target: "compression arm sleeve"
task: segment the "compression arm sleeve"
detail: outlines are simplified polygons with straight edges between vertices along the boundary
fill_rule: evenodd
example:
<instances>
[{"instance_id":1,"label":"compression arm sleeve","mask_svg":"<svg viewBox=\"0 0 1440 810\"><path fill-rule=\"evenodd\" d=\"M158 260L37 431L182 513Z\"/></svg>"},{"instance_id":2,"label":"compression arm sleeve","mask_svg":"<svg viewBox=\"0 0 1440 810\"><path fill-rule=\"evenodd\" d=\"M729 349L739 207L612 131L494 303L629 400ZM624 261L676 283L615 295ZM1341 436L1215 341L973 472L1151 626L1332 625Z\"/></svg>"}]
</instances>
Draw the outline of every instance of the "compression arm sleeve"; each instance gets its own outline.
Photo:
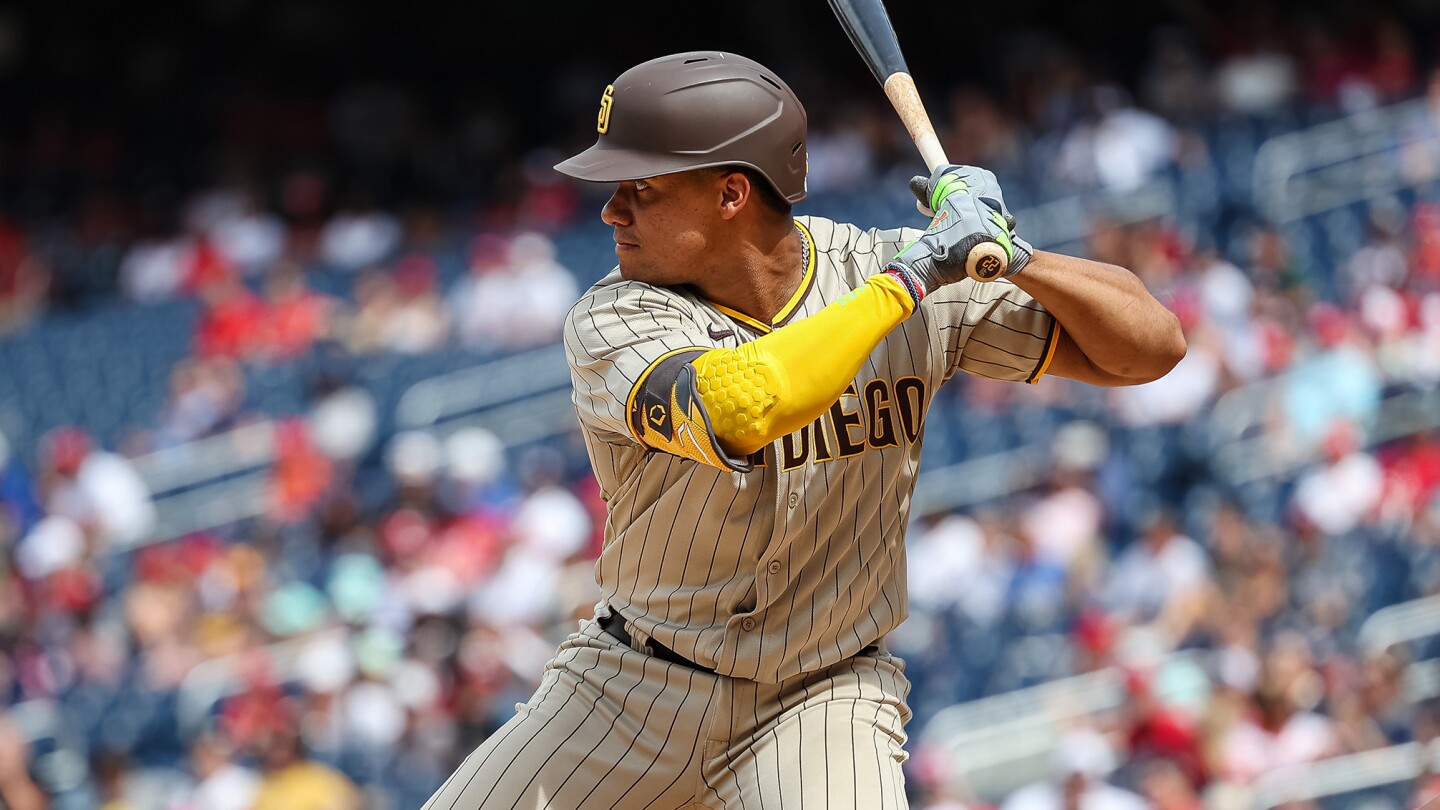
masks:
<instances>
[{"instance_id":1,"label":"compression arm sleeve","mask_svg":"<svg viewBox=\"0 0 1440 810\"><path fill-rule=\"evenodd\" d=\"M748 455L811 422L840 397L881 339L913 312L915 301L896 278L883 272L867 279L865 284L810 316L736 348L710 349L692 360L698 396L709 416L714 435L728 455Z\"/></svg>"}]
</instances>

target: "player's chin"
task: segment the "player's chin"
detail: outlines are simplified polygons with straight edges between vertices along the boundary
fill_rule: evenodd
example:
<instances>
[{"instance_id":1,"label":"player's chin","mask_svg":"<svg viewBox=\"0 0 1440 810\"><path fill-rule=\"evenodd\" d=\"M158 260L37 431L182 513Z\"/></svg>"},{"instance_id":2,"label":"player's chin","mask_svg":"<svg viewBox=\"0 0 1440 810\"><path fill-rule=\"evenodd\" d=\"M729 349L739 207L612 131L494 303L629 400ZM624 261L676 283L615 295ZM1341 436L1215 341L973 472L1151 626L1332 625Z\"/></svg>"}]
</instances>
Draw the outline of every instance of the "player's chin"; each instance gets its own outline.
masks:
<instances>
[{"instance_id":1,"label":"player's chin","mask_svg":"<svg viewBox=\"0 0 1440 810\"><path fill-rule=\"evenodd\" d=\"M626 280L654 283L654 274L648 271L642 262L629 259L622 253L619 257L618 264L622 278Z\"/></svg>"}]
</instances>

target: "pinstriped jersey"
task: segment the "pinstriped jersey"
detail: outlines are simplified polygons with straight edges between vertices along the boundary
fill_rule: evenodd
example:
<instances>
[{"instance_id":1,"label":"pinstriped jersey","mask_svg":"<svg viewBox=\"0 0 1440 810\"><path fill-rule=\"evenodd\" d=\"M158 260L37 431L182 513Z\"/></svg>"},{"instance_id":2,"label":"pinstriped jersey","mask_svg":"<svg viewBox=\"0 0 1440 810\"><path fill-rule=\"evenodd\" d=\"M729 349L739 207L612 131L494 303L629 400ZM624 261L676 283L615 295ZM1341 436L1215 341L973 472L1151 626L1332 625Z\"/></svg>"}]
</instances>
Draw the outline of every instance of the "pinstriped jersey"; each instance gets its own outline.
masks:
<instances>
[{"instance_id":1,"label":"pinstriped jersey","mask_svg":"<svg viewBox=\"0 0 1440 810\"><path fill-rule=\"evenodd\" d=\"M897 627L907 617L904 534L920 459L926 411L938 386L959 371L997 379L1034 382L1046 368L1057 339L1058 324L1032 297L1008 281L951 284L933 293L876 347L844 394L815 421L754 454L749 472L729 471L641 445L631 422L639 384L653 368L686 350L735 347L814 313L862 284L921 232L911 228L868 230L818 217L797 217L795 222L812 249L800 288L770 324L708 302L689 288L660 287L622 279L617 268L586 292L567 316L564 335L579 422L608 513L596 576L605 603L620 611L637 630L690 659L726 675L770 683L847 659Z\"/></svg>"}]
</instances>

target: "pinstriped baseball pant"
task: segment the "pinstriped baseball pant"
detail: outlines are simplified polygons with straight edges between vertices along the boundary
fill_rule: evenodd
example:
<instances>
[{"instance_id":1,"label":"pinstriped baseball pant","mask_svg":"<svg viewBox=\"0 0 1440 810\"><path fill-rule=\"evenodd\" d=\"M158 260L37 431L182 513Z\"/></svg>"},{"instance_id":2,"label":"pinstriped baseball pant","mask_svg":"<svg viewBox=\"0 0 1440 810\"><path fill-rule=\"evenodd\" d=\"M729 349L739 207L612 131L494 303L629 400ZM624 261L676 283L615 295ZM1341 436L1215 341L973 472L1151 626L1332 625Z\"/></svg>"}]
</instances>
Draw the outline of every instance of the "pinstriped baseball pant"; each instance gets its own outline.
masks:
<instances>
[{"instance_id":1,"label":"pinstriped baseball pant","mask_svg":"<svg viewBox=\"0 0 1440 810\"><path fill-rule=\"evenodd\" d=\"M514 717L474 751L426 804L424 810L478 810L482 808L616 808L791 810L798 808L906 808L903 771L908 685L900 660L883 652L865 655L772 685L714 675L646 655L624 645L590 621L562 644L535 694Z\"/></svg>"}]
</instances>

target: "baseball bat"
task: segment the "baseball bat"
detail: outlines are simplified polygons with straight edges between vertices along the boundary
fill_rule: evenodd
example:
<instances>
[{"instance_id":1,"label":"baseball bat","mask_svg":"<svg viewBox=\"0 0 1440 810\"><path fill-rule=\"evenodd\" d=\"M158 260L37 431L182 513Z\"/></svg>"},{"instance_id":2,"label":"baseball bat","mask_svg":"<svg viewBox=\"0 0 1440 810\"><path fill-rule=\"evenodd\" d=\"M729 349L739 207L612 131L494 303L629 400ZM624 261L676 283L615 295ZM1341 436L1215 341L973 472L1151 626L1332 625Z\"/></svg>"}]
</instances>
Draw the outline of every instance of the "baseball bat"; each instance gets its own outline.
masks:
<instances>
[{"instance_id":1,"label":"baseball bat","mask_svg":"<svg viewBox=\"0 0 1440 810\"><path fill-rule=\"evenodd\" d=\"M930 171L941 165L949 163L910 73L882 0L827 0L851 41L881 86ZM1008 259L1003 248L993 240L985 239L971 246L966 256L966 272L978 281L991 281L1007 269Z\"/></svg>"}]
</instances>

